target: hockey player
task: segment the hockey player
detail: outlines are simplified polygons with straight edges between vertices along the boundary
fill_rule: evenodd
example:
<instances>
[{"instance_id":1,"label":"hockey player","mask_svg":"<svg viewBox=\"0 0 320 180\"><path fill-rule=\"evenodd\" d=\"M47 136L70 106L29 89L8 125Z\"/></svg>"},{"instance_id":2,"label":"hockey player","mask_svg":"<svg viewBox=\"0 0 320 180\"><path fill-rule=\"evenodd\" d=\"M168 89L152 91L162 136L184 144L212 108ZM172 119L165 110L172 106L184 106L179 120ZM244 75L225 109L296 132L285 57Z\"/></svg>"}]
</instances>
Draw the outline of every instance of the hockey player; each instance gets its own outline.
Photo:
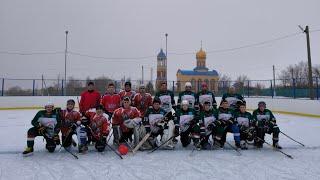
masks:
<instances>
[{"instance_id":1,"label":"hockey player","mask_svg":"<svg viewBox=\"0 0 320 180\"><path fill-rule=\"evenodd\" d=\"M235 120L237 123L239 127L240 133L240 145L242 150L244 150L248 149L247 146L247 141L251 141L253 140L254 132L255 128L252 125L252 114L246 111L246 106L244 103L240 103L242 104L239 104L239 111L235 113Z\"/></svg>"},{"instance_id":2,"label":"hockey player","mask_svg":"<svg viewBox=\"0 0 320 180\"><path fill-rule=\"evenodd\" d=\"M189 104L189 108L195 108L197 111L199 108L199 107L196 100L197 100L197 97L195 93L193 92L192 91L192 86L190 82L186 82L185 85L185 91L184 91L180 93L179 92L178 103L178 107L183 100L187 100Z\"/></svg>"},{"instance_id":3,"label":"hockey player","mask_svg":"<svg viewBox=\"0 0 320 180\"><path fill-rule=\"evenodd\" d=\"M135 96L133 98L133 106L137 108L140 112L141 113L141 117L143 118L145 113L152 104L152 98L151 94L147 93L146 92L145 87L144 85L140 85L139 90L139 92L135 94Z\"/></svg>"},{"instance_id":4,"label":"hockey player","mask_svg":"<svg viewBox=\"0 0 320 180\"><path fill-rule=\"evenodd\" d=\"M279 140L279 136L280 130L276 123L276 120L272 112L268 109L266 109L266 103L262 101L258 103L258 109L254 110L253 115L253 124L255 125L258 138L255 139L255 143L256 147L261 148L263 147L263 141L261 140L264 140L265 133L270 134L274 135L273 136L272 141L273 139L273 145L275 148L282 149L278 142Z\"/></svg>"},{"instance_id":5,"label":"hockey player","mask_svg":"<svg viewBox=\"0 0 320 180\"><path fill-rule=\"evenodd\" d=\"M109 115L109 117L112 117L114 111L120 107L120 105L121 99L119 94L115 93L115 88L114 83L109 83L108 86L107 91L103 96L101 99L101 103L104 107L105 109L105 113Z\"/></svg>"},{"instance_id":6,"label":"hockey player","mask_svg":"<svg viewBox=\"0 0 320 180\"><path fill-rule=\"evenodd\" d=\"M173 136L175 126L173 120L167 118L168 113L161 108L160 106L161 102L160 98L156 97L155 97L153 101L153 104L151 108L149 108L145 115L143 120L143 124L146 130L146 133L151 133L151 135L148 140L142 147L145 149L151 149L156 147L157 145L156 140L157 142L157 138L160 134L161 138L161 142L163 143ZM164 148L167 149L172 149L175 147L174 146L171 140L165 144Z\"/></svg>"},{"instance_id":7,"label":"hockey player","mask_svg":"<svg viewBox=\"0 0 320 180\"><path fill-rule=\"evenodd\" d=\"M90 110L89 109L97 107L100 103L100 100L101 96L99 92L95 90L94 89L94 84L93 82L89 82L88 85L87 90L83 92L82 91L80 102L79 104L80 112L81 113L84 115L86 111Z\"/></svg>"},{"instance_id":8,"label":"hockey player","mask_svg":"<svg viewBox=\"0 0 320 180\"><path fill-rule=\"evenodd\" d=\"M174 95L172 91L168 90L167 89L167 82L162 82L161 84L160 91L155 94L155 98L156 97L160 98L161 102L161 108L165 110L167 112L171 111L171 109L172 109L176 110L176 106L174 98Z\"/></svg>"},{"instance_id":9,"label":"hockey player","mask_svg":"<svg viewBox=\"0 0 320 180\"><path fill-rule=\"evenodd\" d=\"M217 139L217 141L215 141L217 147L218 146L223 147L226 140L227 132L229 132L233 133L236 147L239 148L240 148L240 135L239 128L236 121L234 119L234 112L233 110L229 108L228 102L227 100L223 100L222 99L221 104L218 110L218 124L219 124L216 128L216 135L215 139Z\"/></svg>"},{"instance_id":10,"label":"hockey player","mask_svg":"<svg viewBox=\"0 0 320 180\"><path fill-rule=\"evenodd\" d=\"M182 100L181 105L181 109L180 109L176 112L175 123L175 133L177 136L180 128L180 139L183 147L187 147L191 142L191 138L192 139L195 146L199 149L201 148L200 141L200 128L198 124L198 117L195 110L193 108L189 108L190 103L186 100Z\"/></svg>"},{"instance_id":11,"label":"hockey player","mask_svg":"<svg viewBox=\"0 0 320 180\"><path fill-rule=\"evenodd\" d=\"M138 143L141 137L137 137L138 134L141 129L140 127L142 119L141 120L141 115L139 111L136 107L132 107L131 104L131 100L128 96L123 99L123 107L121 107L115 110L112 119L112 124L114 140L114 144L119 145L119 143L125 143L129 141L129 140L132 141L132 136L135 131L136 137L134 139L134 144Z\"/></svg>"},{"instance_id":12,"label":"hockey player","mask_svg":"<svg viewBox=\"0 0 320 180\"><path fill-rule=\"evenodd\" d=\"M211 146L209 142L208 141L210 137L211 134L213 138L214 141L215 139L215 127L217 126L217 122L219 121L216 121L218 118L217 110L210 105L212 105L211 101L205 101L203 104L203 108L200 112L199 121L200 129L201 141L201 145L202 149L207 149L205 150L211 149Z\"/></svg>"},{"instance_id":13,"label":"hockey player","mask_svg":"<svg viewBox=\"0 0 320 180\"><path fill-rule=\"evenodd\" d=\"M217 108L217 104L213 92L209 91L208 90L208 86L204 81L201 86L201 91L197 93L197 99L198 97L197 101L199 104L201 110L203 110L204 106L204 102L208 102L209 101L212 107L215 109Z\"/></svg>"},{"instance_id":14,"label":"hockey player","mask_svg":"<svg viewBox=\"0 0 320 180\"><path fill-rule=\"evenodd\" d=\"M27 136L27 147L23 153L24 156L32 155L33 153L34 141L35 137L39 136L43 136L45 138L46 142L46 148L49 152L53 153L57 145L61 144L60 143L60 139L58 134L59 134L61 122L60 113L61 109L59 108L54 108L54 104L49 102L45 106L45 110L40 110L36 115L31 122L32 126L28 131Z\"/></svg>"},{"instance_id":15,"label":"hockey player","mask_svg":"<svg viewBox=\"0 0 320 180\"><path fill-rule=\"evenodd\" d=\"M67 107L66 109L61 111L61 124L62 142L62 146L65 148L71 148L72 141L72 135L75 134L76 134L76 130L77 126L81 124L80 113L74 110L75 102L73 99L69 99L67 102Z\"/></svg>"},{"instance_id":16,"label":"hockey player","mask_svg":"<svg viewBox=\"0 0 320 180\"><path fill-rule=\"evenodd\" d=\"M104 108L102 105L98 105L96 108L96 113L92 118L88 127L89 130L88 135L93 142L95 142L95 148L96 148L98 152L100 152L104 151L106 144L107 137L109 134L109 123L108 119L104 116Z\"/></svg>"},{"instance_id":17,"label":"hockey player","mask_svg":"<svg viewBox=\"0 0 320 180\"><path fill-rule=\"evenodd\" d=\"M131 102L133 98L136 93L136 92L131 89L131 82L127 81L129 82L125 82L125 87L123 91L122 89L119 93L121 100L122 103L125 97L129 97Z\"/></svg>"},{"instance_id":18,"label":"hockey player","mask_svg":"<svg viewBox=\"0 0 320 180\"><path fill-rule=\"evenodd\" d=\"M234 86L232 86L231 88L230 86L228 93L223 94L222 99L222 100L226 100L228 102L229 106L230 109L235 110L239 110L239 106L238 105L239 103L243 103L245 104L246 102L243 97L242 95L238 94L237 94L235 90L236 90Z\"/></svg>"}]
</instances>

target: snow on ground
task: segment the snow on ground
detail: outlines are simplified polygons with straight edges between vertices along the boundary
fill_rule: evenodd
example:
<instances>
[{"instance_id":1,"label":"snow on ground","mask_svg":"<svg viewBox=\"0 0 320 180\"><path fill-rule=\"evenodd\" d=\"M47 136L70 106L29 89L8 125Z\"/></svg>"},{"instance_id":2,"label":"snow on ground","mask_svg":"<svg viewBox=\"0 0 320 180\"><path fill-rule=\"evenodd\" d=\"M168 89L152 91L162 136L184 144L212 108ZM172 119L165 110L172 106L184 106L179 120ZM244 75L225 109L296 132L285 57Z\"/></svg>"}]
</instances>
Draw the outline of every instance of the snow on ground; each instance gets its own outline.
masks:
<instances>
[{"instance_id":1,"label":"snow on ground","mask_svg":"<svg viewBox=\"0 0 320 180\"><path fill-rule=\"evenodd\" d=\"M1 110L0 115L0 178L5 180L10 179L44 179L48 180L55 179L110 179L114 180L121 179L157 180L184 179L189 180L203 179L201 180L212 179L320 179L320 143L319 139L320 131L320 119L277 114L278 123L282 131L304 143L307 147L302 147L280 134L280 142L284 149L282 150L292 155L295 159L290 159L275 151L266 145L260 150L252 148L246 151L242 151L242 155L240 156L226 145L226 150L196 151L190 156L192 147L184 149L179 142L175 151L160 150L150 154L146 152L139 152L135 155L128 155L122 160L109 150L102 154L92 151L85 155L79 155L78 161L63 150L52 154L46 152L42 137L37 137L35 144L35 152L33 156L23 158L20 153L23 151L26 145L26 133L29 127L31 127L30 122L37 110ZM228 133L228 142L233 144L232 135ZM269 134L267 140L271 142Z\"/></svg>"}]
</instances>

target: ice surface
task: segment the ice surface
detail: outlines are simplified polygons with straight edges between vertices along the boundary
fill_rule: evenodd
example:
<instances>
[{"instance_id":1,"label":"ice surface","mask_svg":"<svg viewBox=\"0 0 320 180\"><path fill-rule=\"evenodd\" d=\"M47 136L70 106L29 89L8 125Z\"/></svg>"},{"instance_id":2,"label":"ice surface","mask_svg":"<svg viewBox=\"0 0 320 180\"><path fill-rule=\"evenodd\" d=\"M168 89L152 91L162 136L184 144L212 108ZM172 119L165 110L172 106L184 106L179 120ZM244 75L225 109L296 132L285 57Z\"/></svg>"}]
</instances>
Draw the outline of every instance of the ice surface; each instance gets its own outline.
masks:
<instances>
[{"instance_id":1,"label":"ice surface","mask_svg":"<svg viewBox=\"0 0 320 180\"><path fill-rule=\"evenodd\" d=\"M124 179L131 180L138 179L155 180L159 179L164 180L174 179L193 180L200 179L204 180L211 179L320 179L320 119L278 114L274 114L277 118L280 129L289 135L304 143L307 147L303 147L280 134L280 144L284 147L283 151L294 156L293 160L288 158L265 145L263 149L259 150L252 148L246 151L242 151L242 155L238 156L236 152L230 149L226 144L226 150L196 151L190 156L192 147L182 148L179 142L175 151L160 150L150 154L146 152L139 152L135 155L128 155L122 160L109 150L102 154L98 153L93 150L84 155L80 155L78 160L75 159L66 152L64 150L50 154L45 150L45 145L42 137L36 138L34 155L29 157L22 157L21 153L24 149L26 145L26 133L29 127L31 127L30 122L37 110L1 110L0 115L0 179L37 179L41 180L62 179L113 179L111 180ZM228 133L228 142L234 145L232 135ZM267 135L267 141L271 142L271 136Z\"/></svg>"}]
</instances>

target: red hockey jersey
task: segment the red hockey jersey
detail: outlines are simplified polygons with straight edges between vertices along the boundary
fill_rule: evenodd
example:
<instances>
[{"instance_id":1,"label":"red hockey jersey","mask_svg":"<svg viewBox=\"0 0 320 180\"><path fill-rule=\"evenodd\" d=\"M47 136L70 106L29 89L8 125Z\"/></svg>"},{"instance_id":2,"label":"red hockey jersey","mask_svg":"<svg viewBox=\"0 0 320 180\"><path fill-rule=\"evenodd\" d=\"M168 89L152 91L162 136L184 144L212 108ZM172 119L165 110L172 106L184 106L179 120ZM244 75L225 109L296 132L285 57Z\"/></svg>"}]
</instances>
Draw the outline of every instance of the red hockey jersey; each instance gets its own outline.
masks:
<instances>
[{"instance_id":1,"label":"red hockey jersey","mask_svg":"<svg viewBox=\"0 0 320 180\"><path fill-rule=\"evenodd\" d=\"M90 91L85 91L81 94L80 105L79 103L80 112L83 113L84 113L91 108L95 108L100 104L100 100L101 96L99 92L94 90L95 91L89 92Z\"/></svg>"},{"instance_id":2,"label":"red hockey jersey","mask_svg":"<svg viewBox=\"0 0 320 180\"><path fill-rule=\"evenodd\" d=\"M121 99L119 94L113 93L115 94L105 94L101 99L101 103L104 107L107 112L113 113L116 109L120 107L120 103Z\"/></svg>"},{"instance_id":3,"label":"red hockey jersey","mask_svg":"<svg viewBox=\"0 0 320 180\"><path fill-rule=\"evenodd\" d=\"M152 106L152 98L151 94L147 93L146 92L143 96L141 93L136 93L134 97L132 103L133 101L133 106L134 106L140 111L141 115L141 117L144 117L145 112L147 111L150 106Z\"/></svg>"},{"instance_id":4,"label":"red hockey jersey","mask_svg":"<svg viewBox=\"0 0 320 180\"><path fill-rule=\"evenodd\" d=\"M108 136L109 132L109 123L107 119L107 118L102 115L99 115L95 114L91 120L89 125L92 131L94 137L96 138L100 138L102 136Z\"/></svg>"},{"instance_id":5,"label":"red hockey jersey","mask_svg":"<svg viewBox=\"0 0 320 180\"><path fill-rule=\"evenodd\" d=\"M130 108L126 109L122 107L119 108L115 110L112 119L112 125L119 125L122 131L124 132L128 132L131 130L124 125L124 121L128 119L132 119L140 117L141 115L138 109L130 106Z\"/></svg>"},{"instance_id":6,"label":"red hockey jersey","mask_svg":"<svg viewBox=\"0 0 320 180\"><path fill-rule=\"evenodd\" d=\"M70 127L73 123L77 123L76 122L81 120L80 117L81 117L80 113L74 110L69 111L65 109L61 111L61 131L63 135L66 135L68 132Z\"/></svg>"}]
</instances>

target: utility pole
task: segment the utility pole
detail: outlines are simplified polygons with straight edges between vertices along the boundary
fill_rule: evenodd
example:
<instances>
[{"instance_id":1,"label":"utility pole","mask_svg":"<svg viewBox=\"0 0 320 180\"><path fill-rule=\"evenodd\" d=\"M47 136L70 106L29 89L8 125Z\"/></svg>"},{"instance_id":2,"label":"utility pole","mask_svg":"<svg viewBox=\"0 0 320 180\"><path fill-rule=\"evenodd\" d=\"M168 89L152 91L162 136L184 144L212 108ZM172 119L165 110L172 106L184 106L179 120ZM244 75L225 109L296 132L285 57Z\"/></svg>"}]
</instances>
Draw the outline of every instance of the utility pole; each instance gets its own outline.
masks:
<instances>
[{"instance_id":1,"label":"utility pole","mask_svg":"<svg viewBox=\"0 0 320 180\"><path fill-rule=\"evenodd\" d=\"M142 64L142 80L141 84L144 84L144 68Z\"/></svg>"},{"instance_id":2,"label":"utility pole","mask_svg":"<svg viewBox=\"0 0 320 180\"><path fill-rule=\"evenodd\" d=\"M153 82L153 68L151 68L150 73L150 78L152 84Z\"/></svg>"},{"instance_id":3,"label":"utility pole","mask_svg":"<svg viewBox=\"0 0 320 180\"><path fill-rule=\"evenodd\" d=\"M300 25L299 27L306 35L307 45L308 61L308 79L309 91L309 95L310 99L314 100L313 86L312 69L311 56L310 43L309 30L309 26L306 26L304 30Z\"/></svg>"},{"instance_id":4,"label":"utility pole","mask_svg":"<svg viewBox=\"0 0 320 180\"><path fill-rule=\"evenodd\" d=\"M67 88L67 57L68 49L67 51L68 45L68 37L67 39L68 35L68 31L65 31L65 36L66 34L65 39L65 65L64 80L64 96L66 96Z\"/></svg>"},{"instance_id":5,"label":"utility pole","mask_svg":"<svg viewBox=\"0 0 320 180\"><path fill-rule=\"evenodd\" d=\"M276 95L276 91L275 88L276 90L275 83L275 67L273 64L273 92L275 97Z\"/></svg>"}]
</instances>

